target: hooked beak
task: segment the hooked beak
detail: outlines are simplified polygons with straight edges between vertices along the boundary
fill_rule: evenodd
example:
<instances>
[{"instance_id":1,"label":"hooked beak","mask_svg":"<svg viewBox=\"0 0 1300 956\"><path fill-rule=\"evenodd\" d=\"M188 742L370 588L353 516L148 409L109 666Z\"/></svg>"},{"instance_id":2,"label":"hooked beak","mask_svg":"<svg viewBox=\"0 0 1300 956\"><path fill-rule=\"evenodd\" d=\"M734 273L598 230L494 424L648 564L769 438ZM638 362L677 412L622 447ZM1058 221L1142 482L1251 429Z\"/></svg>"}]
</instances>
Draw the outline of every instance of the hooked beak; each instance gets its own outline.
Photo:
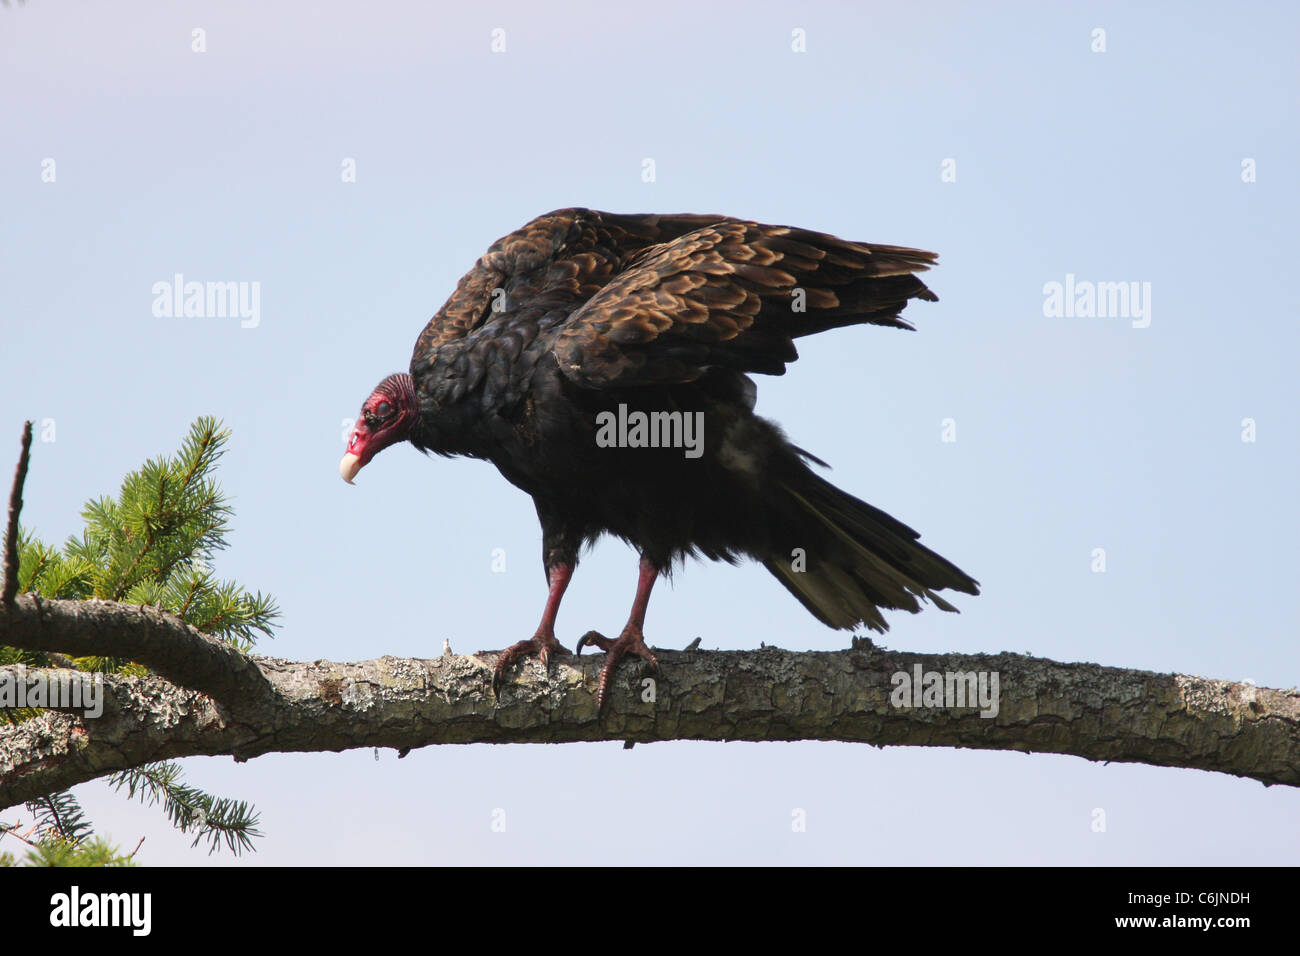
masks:
<instances>
[{"instance_id":1,"label":"hooked beak","mask_svg":"<svg viewBox=\"0 0 1300 956\"><path fill-rule=\"evenodd\" d=\"M363 463L360 457L349 452L344 455L340 462L339 469L340 474L344 481L351 485L354 484L353 480L362 467Z\"/></svg>"}]
</instances>

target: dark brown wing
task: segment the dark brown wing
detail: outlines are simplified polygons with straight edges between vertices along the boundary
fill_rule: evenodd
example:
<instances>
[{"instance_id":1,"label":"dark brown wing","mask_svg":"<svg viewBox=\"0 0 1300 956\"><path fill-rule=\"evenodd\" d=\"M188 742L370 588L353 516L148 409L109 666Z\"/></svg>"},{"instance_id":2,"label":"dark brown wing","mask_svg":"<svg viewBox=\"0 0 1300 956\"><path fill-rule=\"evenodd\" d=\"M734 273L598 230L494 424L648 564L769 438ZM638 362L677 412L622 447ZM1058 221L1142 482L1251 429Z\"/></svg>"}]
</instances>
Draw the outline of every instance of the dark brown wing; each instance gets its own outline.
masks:
<instances>
[{"instance_id":1,"label":"dark brown wing","mask_svg":"<svg viewBox=\"0 0 1300 956\"><path fill-rule=\"evenodd\" d=\"M509 277L531 271L553 259L568 238L578 216L584 210L566 209L552 212L533 220L518 230L498 240L460 280L456 289L443 306L432 318L418 337L414 351L414 358L426 357L448 342L462 338L485 321L491 310L494 290L504 288Z\"/></svg>"},{"instance_id":2,"label":"dark brown wing","mask_svg":"<svg viewBox=\"0 0 1300 956\"><path fill-rule=\"evenodd\" d=\"M628 259L648 246L671 239L725 217L705 216L617 215L576 207L548 212L495 242L462 279L443 307L429 321L415 343L414 358L428 357L443 345L466 336L491 318L495 290L510 291L514 300L549 289L564 288L583 302L623 268Z\"/></svg>"},{"instance_id":3,"label":"dark brown wing","mask_svg":"<svg viewBox=\"0 0 1300 956\"><path fill-rule=\"evenodd\" d=\"M565 376L583 387L604 388L687 382L699 378L711 365L779 375L797 355L792 339L833 328L861 323L912 329L898 314L911 298L938 300L914 274L929 268L937 257L932 253L907 248L851 242L803 229L724 219L704 225L669 241L643 249L628 261L624 270L570 316L552 349Z\"/></svg>"}]
</instances>

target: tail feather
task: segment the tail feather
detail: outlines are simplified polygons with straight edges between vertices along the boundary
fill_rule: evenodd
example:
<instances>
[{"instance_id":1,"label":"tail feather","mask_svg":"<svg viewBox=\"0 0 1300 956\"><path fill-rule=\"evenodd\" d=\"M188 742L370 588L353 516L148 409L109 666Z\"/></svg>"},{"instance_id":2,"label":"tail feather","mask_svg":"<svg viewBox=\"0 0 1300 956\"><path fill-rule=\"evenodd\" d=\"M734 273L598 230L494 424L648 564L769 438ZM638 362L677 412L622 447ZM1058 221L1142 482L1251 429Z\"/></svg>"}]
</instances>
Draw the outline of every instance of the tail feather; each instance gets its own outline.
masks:
<instances>
[{"instance_id":1,"label":"tail feather","mask_svg":"<svg viewBox=\"0 0 1300 956\"><path fill-rule=\"evenodd\" d=\"M922 608L917 598L929 601L942 610L957 613L957 608L935 592L945 588L978 595L978 582L950 562L919 543L919 533L886 513L842 491L810 471L804 471L797 482L785 482L780 486L794 504L805 527L810 519L812 537L823 542L817 553L809 553L807 568L796 571L784 557L765 560L765 566L815 617L833 628L850 630L862 625L882 633L889 629L880 608L917 612Z\"/></svg>"},{"instance_id":2,"label":"tail feather","mask_svg":"<svg viewBox=\"0 0 1300 956\"><path fill-rule=\"evenodd\" d=\"M767 559L763 564L800 602L811 613L824 624L835 629L854 630L861 622L873 630L883 633L889 628L876 606L872 603L854 604L851 599L855 589L835 580L838 569L822 563L804 571L795 571L786 560Z\"/></svg>"}]
</instances>

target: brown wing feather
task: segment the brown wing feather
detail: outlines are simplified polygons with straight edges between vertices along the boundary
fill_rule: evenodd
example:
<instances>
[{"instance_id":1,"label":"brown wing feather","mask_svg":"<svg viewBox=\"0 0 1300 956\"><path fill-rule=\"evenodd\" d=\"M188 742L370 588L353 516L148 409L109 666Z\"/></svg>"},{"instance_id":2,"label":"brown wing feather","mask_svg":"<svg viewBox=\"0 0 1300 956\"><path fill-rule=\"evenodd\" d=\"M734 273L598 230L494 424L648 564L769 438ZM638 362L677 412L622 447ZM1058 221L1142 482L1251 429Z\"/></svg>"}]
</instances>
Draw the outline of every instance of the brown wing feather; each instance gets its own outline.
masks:
<instances>
[{"instance_id":1,"label":"brown wing feather","mask_svg":"<svg viewBox=\"0 0 1300 956\"><path fill-rule=\"evenodd\" d=\"M550 261L567 240L582 209L562 209L539 217L493 244L470 271L463 276L456 289L443 306L429 321L417 340L414 351L414 358L425 357L449 342L462 338L482 323L490 313L494 289L502 288L509 276L530 271Z\"/></svg>"},{"instance_id":2,"label":"brown wing feather","mask_svg":"<svg viewBox=\"0 0 1300 956\"><path fill-rule=\"evenodd\" d=\"M912 325L897 317L910 298L937 299L914 274L929 268L937 257L932 253L901 247L856 243L801 229L725 219L708 223L679 237L645 249L628 262L626 269L571 315L552 349L562 370L573 382L592 389L692 381L713 365L779 375L797 355L792 339L841 326L864 323L911 329Z\"/></svg>"},{"instance_id":3,"label":"brown wing feather","mask_svg":"<svg viewBox=\"0 0 1300 956\"><path fill-rule=\"evenodd\" d=\"M496 290L513 286L517 299L560 288L580 302L588 298L645 249L725 217L702 215L620 215L573 207L548 212L496 241L461 280L449 299L427 324L415 343L412 365L427 364L441 346L463 338L489 320ZM537 277L534 284L519 281L531 275Z\"/></svg>"}]
</instances>

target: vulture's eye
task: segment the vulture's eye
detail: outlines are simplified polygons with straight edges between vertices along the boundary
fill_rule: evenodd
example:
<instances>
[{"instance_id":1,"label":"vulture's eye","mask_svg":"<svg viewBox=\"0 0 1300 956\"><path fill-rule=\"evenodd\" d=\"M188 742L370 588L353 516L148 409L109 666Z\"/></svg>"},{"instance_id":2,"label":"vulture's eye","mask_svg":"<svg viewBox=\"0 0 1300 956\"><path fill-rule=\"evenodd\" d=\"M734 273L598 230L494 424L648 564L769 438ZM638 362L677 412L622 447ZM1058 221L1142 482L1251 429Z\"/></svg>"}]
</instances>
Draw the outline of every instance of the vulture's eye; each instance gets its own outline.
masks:
<instances>
[{"instance_id":1,"label":"vulture's eye","mask_svg":"<svg viewBox=\"0 0 1300 956\"><path fill-rule=\"evenodd\" d=\"M376 409L376 413L382 418L388 417L392 410L388 402L381 402Z\"/></svg>"}]
</instances>

